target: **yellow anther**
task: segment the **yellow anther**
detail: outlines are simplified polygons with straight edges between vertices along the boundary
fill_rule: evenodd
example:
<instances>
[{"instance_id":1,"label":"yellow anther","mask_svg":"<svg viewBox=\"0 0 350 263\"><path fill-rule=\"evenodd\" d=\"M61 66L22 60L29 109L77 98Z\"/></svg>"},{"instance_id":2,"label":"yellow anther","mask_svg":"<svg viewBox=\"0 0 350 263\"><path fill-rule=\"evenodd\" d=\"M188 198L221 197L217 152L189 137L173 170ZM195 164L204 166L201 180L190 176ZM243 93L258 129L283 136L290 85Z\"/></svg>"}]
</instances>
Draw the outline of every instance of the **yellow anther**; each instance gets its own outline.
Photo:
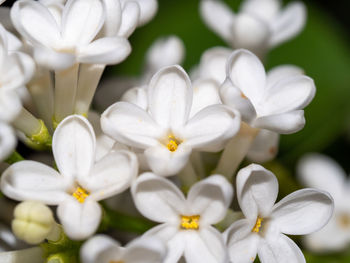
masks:
<instances>
[{"instance_id":1,"label":"yellow anther","mask_svg":"<svg viewBox=\"0 0 350 263\"><path fill-rule=\"evenodd\" d=\"M252 232L260 233L259 232L262 225L263 218L258 217L256 221L256 223L252 230Z\"/></svg>"},{"instance_id":2,"label":"yellow anther","mask_svg":"<svg viewBox=\"0 0 350 263\"><path fill-rule=\"evenodd\" d=\"M81 203L84 203L85 199L89 196L89 193L84 189L78 186L75 191L72 195L73 196Z\"/></svg>"},{"instance_id":3,"label":"yellow anther","mask_svg":"<svg viewBox=\"0 0 350 263\"><path fill-rule=\"evenodd\" d=\"M200 215L186 216L181 215L181 223L180 227L181 229L190 230L198 230L199 228L199 223Z\"/></svg>"},{"instance_id":4,"label":"yellow anther","mask_svg":"<svg viewBox=\"0 0 350 263\"><path fill-rule=\"evenodd\" d=\"M241 93L241 97L244 99L248 99L242 91Z\"/></svg>"},{"instance_id":5,"label":"yellow anther","mask_svg":"<svg viewBox=\"0 0 350 263\"><path fill-rule=\"evenodd\" d=\"M181 142L174 137L173 135L169 135L168 138L168 140L167 145L166 145L169 151L174 152L177 150L178 146Z\"/></svg>"}]
</instances>

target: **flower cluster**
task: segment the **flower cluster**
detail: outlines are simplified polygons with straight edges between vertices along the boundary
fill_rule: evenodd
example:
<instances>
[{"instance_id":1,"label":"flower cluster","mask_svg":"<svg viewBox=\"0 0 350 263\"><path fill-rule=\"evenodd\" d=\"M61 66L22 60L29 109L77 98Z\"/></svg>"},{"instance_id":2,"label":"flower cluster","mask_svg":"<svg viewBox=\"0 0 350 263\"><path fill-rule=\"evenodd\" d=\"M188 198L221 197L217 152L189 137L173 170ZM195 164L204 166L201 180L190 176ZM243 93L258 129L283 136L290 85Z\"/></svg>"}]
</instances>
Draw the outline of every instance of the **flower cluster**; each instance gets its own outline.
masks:
<instances>
[{"instance_id":1,"label":"flower cluster","mask_svg":"<svg viewBox=\"0 0 350 263\"><path fill-rule=\"evenodd\" d=\"M128 39L137 28L151 20L156 13L158 4L156 0L17 0L9 11L9 19L0 29L0 159L11 164L1 175L1 192L10 199L22 202L15 208L11 237L38 246L29 249L0 253L0 262L17 262L17 258L25 258L25 262L65 262L100 263L175 262L240 263L253 262L257 255L262 263L305 262L302 251L288 235L306 235L321 229L335 217L347 220L336 195L339 187L330 191L336 202L336 212L333 217L333 197L313 181L320 174L308 167L301 168L304 180L318 189L307 188L293 192L276 203L278 192L278 180L274 174L259 164L275 158L278 150L279 134L292 134L305 126L304 109L314 98L316 90L314 81L299 68L291 65L279 66L266 73L262 60L269 49L291 38L301 31L307 17L303 3L292 3L282 9L279 0L245 0L239 13L235 15L222 1L202 0L199 7L205 23L228 42L232 48L214 47L204 52L198 66L189 74L180 66L185 56L184 44L175 36L160 39L148 50L142 77L111 79L101 85L96 95L96 112L90 107L106 65L117 65L127 58L132 49ZM29 148L46 151L52 165L32 160L25 160L15 151L16 135ZM208 153L218 153L219 159L211 168L207 164ZM323 247L322 238L315 242L311 234L305 242L315 247ZM256 162L238 170L244 158ZM136 232L138 237L122 234L113 230ZM334 243L348 241L348 234ZM124 247L113 237L129 243ZM51 211L46 205L55 207Z\"/></svg>"}]
</instances>

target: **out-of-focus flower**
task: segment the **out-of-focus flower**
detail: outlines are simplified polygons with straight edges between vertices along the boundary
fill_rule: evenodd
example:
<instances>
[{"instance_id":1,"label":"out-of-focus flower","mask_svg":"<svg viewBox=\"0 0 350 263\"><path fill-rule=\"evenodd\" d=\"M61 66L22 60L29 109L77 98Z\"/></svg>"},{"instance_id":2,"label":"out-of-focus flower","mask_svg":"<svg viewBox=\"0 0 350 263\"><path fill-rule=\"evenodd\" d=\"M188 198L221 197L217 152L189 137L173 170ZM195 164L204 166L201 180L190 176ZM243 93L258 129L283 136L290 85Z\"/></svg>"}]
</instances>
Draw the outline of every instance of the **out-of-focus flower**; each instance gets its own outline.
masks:
<instances>
[{"instance_id":1,"label":"out-of-focus flower","mask_svg":"<svg viewBox=\"0 0 350 263\"><path fill-rule=\"evenodd\" d=\"M244 48L253 52L257 55L262 58L268 50L296 36L304 27L306 19L306 9L304 4L300 2L292 2L282 9L280 0L244 0L239 13L234 14L228 6L221 0L202 0L200 8L201 14L203 19L208 26L221 37L233 48Z\"/></svg>"},{"instance_id":2,"label":"out-of-focus flower","mask_svg":"<svg viewBox=\"0 0 350 263\"><path fill-rule=\"evenodd\" d=\"M57 213L67 235L73 239L83 239L91 235L97 229L101 216L101 209L97 201L110 197L123 191L129 186L137 171L137 159L131 152L123 151L116 151L103 158L95 164L95 135L92 127L85 118L75 115L66 118L57 128L54 134L52 145L53 153L59 172L48 166L32 161L24 161L13 164L4 173L1 178L1 189L4 194L16 200L35 200L50 205L58 205Z\"/></svg>"},{"instance_id":3,"label":"out-of-focus flower","mask_svg":"<svg viewBox=\"0 0 350 263\"><path fill-rule=\"evenodd\" d=\"M238 201L245 218L234 222L225 232L226 239L231 262L243 263L253 262L257 254L262 263L293 262L305 262L303 254L296 244L284 234L299 235L309 234L318 230L325 226L331 217L333 212L333 199L328 193L320 190L308 188L296 191L287 196L275 204L278 193L278 182L274 174L259 165L253 164L240 170L237 176L236 184Z\"/></svg>"},{"instance_id":4,"label":"out-of-focus flower","mask_svg":"<svg viewBox=\"0 0 350 263\"><path fill-rule=\"evenodd\" d=\"M288 134L296 132L302 129L305 124L304 113L303 109L312 101L316 91L314 83L312 79L301 74L299 68L287 66L282 68L277 68L266 76L264 67L258 58L252 53L246 50L238 50L233 52L228 61L227 68L227 80L220 89L221 96L223 103L235 109L239 110L242 116L242 120L249 124L251 127L269 130L281 134Z\"/></svg>"},{"instance_id":5,"label":"out-of-focus flower","mask_svg":"<svg viewBox=\"0 0 350 263\"><path fill-rule=\"evenodd\" d=\"M106 64L113 64L118 63L125 59L129 54L131 50L130 45L126 38L117 36L109 37L105 37L94 40L105 22L105 8L102 0L69 0L65 5L62 12L62 21L59 26L54 16L46 6L39 2L31 0L22 0L16 1L11 10L11 17L16 30L34 46L34 55L35 59L39 64L55 70L68 68L77 63ZM114 15L121 17L121 12Z\"/></svg>"},{"instance_id":6,"label":"out-of-focus flower","mask_svg":"<svg viewBox=\"0 0 350 263\"><path fill-rule=\"evenodd\" d=\"M120 100L125 101L132 102L132 100L141 93L147 94L145 90L141 90L145 87L144 85L149 82L152 76L163 67L178 64L182 64L185 52L185 48L181 39L176 36L169 36L167 37L162 37L156 40L149 49L146 54L146 59L144 69L140 77L115 77L102 81L96 93L95 99L95 103L98 109L104 110L114 103ZM142 106L146 104L141 102L136 105Z\"/></svg>"},{"instance_id":7,"label":"out-of-focus flower","mask_svg":"<svg viewBox=\"0 0 350 263\"><path fill-rule=\"evenodd\" d=\"M237 133L240 125L240 115L223 105L213 105L205 108L189 119L192 102L193 91L190 79L184 70L179 66L172 66L163 69L154 75L147 89L148 101L148 112L134 104L125 102L118 102L110 107L102 114L101 121L102 130L109 136L126 145L140 149L145 149L144 153L150 167L155 173L165 176L174 175L184 168L193 149L201 151L218 151L224 147L225 143Z\"/></svg>"},{"instance_id":8,"label":"out-of-focus flower","mask_svg":"<svg viewBox=\"0 0 350 263\"><path fill-rule=\"evenodd\" d=\"M166 249L162 242L154 238L139 238L126 245L127 246L123 247L119 243L108 236L102 235L96 235L88 240L82 247L80 251L81 258L83 263L109 263L113 262L134 263L163 263L166 253Z\"/></svg>"},{"instance_id":9,"label":"out-of-focus flower","mask_svg":"<svg viewBox=\"0 0 350 263\"><path fill-rule=\"evenodd\" d=\"M300 160L297 168L299 178L304 185L308 187L314 187L328 192L333 196L335 208L333 216L328 224L321 230L308 236L304 237L304 243L307 247L307 248L317 252L338 251L346 248L350 242L350 184L343 169L332 159L324 155L313 153L305 156Z\"/></svg>"},{"instance_id":10,"label":"out-of-focus flower","mask_svg":"<svg viewBox=\"0 0 350 263\"><path fill-rule=\"evenodd\" d=\"M227 254L224 245L221 233L216 230L212 225L217 223L223 219L232 200L233 190L228 181L223 177L219 175L213 175L193 185L189 191L186 199L181 191L172 183L166 179L150 173L147 173L140 176L132 186L132 192L136 207L145 217L162 224L151 229L143 235L147 237L157 237L167 244L168 253L164 263L177 262L183 255L188 263L198 262L204 259L209 263L222 263L227 262Z\"/></svg>"},{"instance_id":11,"label":"out-of-focus flower","mask_svg":"<svg viewBox=\"0 0 350 263\"><path fill-rule=\"evenodd\" d=\"M156 0L121 0L121 3L124 5L129 2L135 2L139 5L140 9L140 17L138 22L138 26L141 26L149 22L155 15L158 9L158 1Z\"/></svg>"}]
</instances>

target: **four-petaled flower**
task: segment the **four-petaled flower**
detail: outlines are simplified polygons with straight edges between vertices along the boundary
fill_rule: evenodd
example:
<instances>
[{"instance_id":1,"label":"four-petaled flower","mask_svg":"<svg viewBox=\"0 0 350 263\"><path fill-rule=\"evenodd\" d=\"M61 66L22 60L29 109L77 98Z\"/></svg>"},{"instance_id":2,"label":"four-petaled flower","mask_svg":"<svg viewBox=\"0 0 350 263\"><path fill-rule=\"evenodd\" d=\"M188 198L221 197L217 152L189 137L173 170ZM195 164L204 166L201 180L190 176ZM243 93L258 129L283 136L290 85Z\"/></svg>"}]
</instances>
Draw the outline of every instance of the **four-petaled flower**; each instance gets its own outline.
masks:
<instances>
[{"instance_id":1,"label":"four-petaled flower","mask_svg":"<svg viewBox=\"0 0 350 263\"><path fill-rule=\"evenodd\" d=\"M153 172L163 176L174 175L184 168L193 149L201 151L218 151L222 149L227 141L238 132L240 125L240 118L238 113L223 105L212 105L204 108L190 118L190 114L192 103L193 91L189 77L180 66L172 66L161 69L154 75L147 89L148 103L148 111L132 103L124 102L118 102L111 106L102 114L101 121L102 130L108 135L118 141L132 147L145 150L144 153L148 163Z\"/></svg>"},{"instance_id":2,"label":"four-petaled flower","mask_svg":"<svg viewBox=\"0 0 350 263\"><path fill-rule=\"evenodd\" d=\"M157 176L151 173L145 173L138 178L132 186L132 193L135 204L139 211L146 217L162 224L151 229L143 235L147 237L157 237L167 244L168 252L164 263L176 263L183 255L188 263L199 262L205 260L206 263L222 263L227 262L227 255L222 236L212 225L217 223L225 217L227 209L231 202L233 194L233 190L230 184L223 176L215 175L209 177L193 185L185 198L183 194L175 185L165 178Z\"/></svg>"},{"instance_id":3,"label":"four-petaled flower","mask_svg":"<svg viewBox=\"0 0 350 263\"><path fill-rule=\"evenodd\" d=\"M304 256L296 244L284 234L303 235L317 231L327 224L333 213L333 199L328 193L323 191L309 188L296 191L287 196L275 204L278 193L278 181L274 174L259 165L252 164L247 167L242 169L238 173L236 182L238 202L245 218L235 222L225 231L224 235L227 243L230 260L234 263L243 263L254 262L257 253L262 263L297 262L305 262Z\"/></svg>"},{"instance_id":4,"label":"four-petaled flower","mask_svg":"<svg viewBox=\"0 0 350 263\"><path fill-rule=\"evenodd\" d=\"M33 161L23 161L15 163L4 172L1 178L1 191L9 197L16 200L29 200L40 201L49 205L58 205L57 213L67 235L73 239L85 239L96 231L101 218L102 211L98 201L111 197L127 189L137 173L138 166L136 157L133 153L125 151L115 151L106 156L95 163L95 150L96 138L92 127L88 121L83 117L72 115L61 122L54 133L52 145L53 153L59 172L49 166Z\"/></svg>"}]
</instances>

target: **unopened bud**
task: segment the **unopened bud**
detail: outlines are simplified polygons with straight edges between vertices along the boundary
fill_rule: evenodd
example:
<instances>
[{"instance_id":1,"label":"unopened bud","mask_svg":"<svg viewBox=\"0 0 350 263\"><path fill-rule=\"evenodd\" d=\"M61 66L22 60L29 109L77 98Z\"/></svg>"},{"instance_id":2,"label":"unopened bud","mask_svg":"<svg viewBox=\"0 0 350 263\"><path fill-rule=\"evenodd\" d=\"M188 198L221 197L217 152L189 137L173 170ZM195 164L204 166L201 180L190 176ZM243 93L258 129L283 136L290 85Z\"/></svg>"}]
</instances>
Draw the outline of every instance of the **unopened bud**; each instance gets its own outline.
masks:
<instances>
[{"instance_id":1,"label":"unopened bud","mask_svg":"<svg viewBox=\"0 0 350 263\"><path fill-rule=\"evenodd\" d=\"M29 201L25 201L16 206L14 213L14 219L12 222L12 229L15 235L20 239L30 244L38 244L42 242L49 235L56 224L55 220L54 220L52 211L45 205L39 202Z\"/></svg>"}]
</instances>

